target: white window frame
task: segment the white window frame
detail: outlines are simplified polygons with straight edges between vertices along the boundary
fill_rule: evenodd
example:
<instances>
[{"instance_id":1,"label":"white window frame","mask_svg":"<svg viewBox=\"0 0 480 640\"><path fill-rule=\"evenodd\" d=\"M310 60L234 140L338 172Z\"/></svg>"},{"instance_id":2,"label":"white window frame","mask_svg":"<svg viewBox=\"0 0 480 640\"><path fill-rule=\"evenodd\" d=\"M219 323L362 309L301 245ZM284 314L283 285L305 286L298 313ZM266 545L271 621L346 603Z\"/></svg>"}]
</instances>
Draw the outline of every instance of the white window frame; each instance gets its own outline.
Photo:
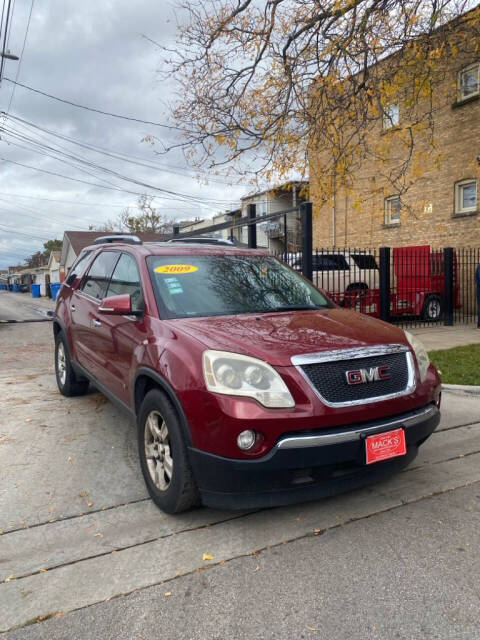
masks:
<instances>
[{"instance_id":1,"label":"white window frame","mask_svg":"<svg viewBox=\"0 0 480 640\"><path fill-rule=\"evenodd\" d=\"M384 108L383 117L383 131L391 129L399 125L400 118L399 105L398 103L392 103Z\"/></svg>"},{"instance_id":2,"label":"white window frame","mask_svg":"<svg viewBox=\"0 0 480 640\"><path fill-rule=\"evenodd\" d=\"M457 86L458 100L462 101L472 97L480 94L480 63L476 62L467 66L463 68L458 72L457 79ZM462 79L464 74L476 70L477 76L477 88L474 92L466 94L464 92Z\"/></svg>"},{"instance_id":3,"label":"white window frame","mask_svg":"<svg viewBox=\"0 0 480 640\"><path fill-rule=\"evenodd\" d=\"M393 195L386 198L384 202L384 221L386 225L400 225L401 207L401 201L399 195ZM392 218L392 214L393 210L392 203L398 200L400 206L399 207L398 219Z\"/></svg>"},{"instance_id":4,"label":"white window frame","mask_svg":"<svg viewBox=\"0 0 480 640\"><path fill-rule=\"evenodd\" d=\"M461 214L475 212L478 210L478 186L477 179L472 178L459 181L460 182L455 183L455 214ZM470 207L463 207L463 188L474 183L476 190L476 201L474 206Z\"/></svg>"}]
</instances>

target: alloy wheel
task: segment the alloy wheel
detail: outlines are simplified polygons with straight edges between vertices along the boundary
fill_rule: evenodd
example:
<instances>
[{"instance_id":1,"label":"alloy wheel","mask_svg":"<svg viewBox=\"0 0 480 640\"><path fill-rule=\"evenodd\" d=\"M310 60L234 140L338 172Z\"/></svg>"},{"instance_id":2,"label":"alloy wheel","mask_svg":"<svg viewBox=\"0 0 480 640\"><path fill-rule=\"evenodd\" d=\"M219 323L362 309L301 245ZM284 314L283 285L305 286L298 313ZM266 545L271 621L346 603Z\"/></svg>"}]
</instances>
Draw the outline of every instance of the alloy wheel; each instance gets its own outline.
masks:
<instances>
[{"instance_id":1,"label":"alloy wheel","mask_svg":"<svg viewBox=\"0 0 480 640\"><path fill-rule=\"evenodd\" d=\"M155 487L161 491L166 491L169 487L172 479L173 469L173 459L171 453L168 428L164 419L158 411L154 410L149 413L145 423L145 432L144 436L145 454L148 470Z\"/></svg>"},{"instance_id":2,"label":"alloy wheel","mask_svg":"<svg viewBox=\"0 0 480 640\"><path fill-rule=\"evenodd\" d=\"M64 346L62 342L59 342L57 352L57 366L58 376L61 384L65 386L66 378L66 359Z\"/></svg>"}]
</instances>

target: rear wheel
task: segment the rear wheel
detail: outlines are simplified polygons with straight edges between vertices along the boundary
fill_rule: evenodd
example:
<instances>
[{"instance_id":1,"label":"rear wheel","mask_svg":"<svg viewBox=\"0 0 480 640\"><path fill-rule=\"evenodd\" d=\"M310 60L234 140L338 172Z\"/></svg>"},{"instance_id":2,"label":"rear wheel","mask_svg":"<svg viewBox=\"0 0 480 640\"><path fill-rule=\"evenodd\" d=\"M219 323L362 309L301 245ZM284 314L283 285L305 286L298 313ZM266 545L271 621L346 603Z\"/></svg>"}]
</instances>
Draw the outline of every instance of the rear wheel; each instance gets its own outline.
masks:
<instances>
[{"instance_id":1,"label":"rear wheel","mask_svg":"<svg viewBox=\"0 0 480 640\"><path fill-rule=\"evenodd\" d=\"M84 378L78 377L72 367L64 334L61 332L57 334L55 341L55 368L57 384L59 391L65 396L70 397L83 395L88 391L89 382Z\"/></svg>"},{"instance_id":2,"label":"rear wheel","mask_svg":"<svg viewBox=\"0 0 480 640\"><path fill-rule=\"evenodd\" d=\"M442 297L438 294L431 294L426 297L422 311L421 315L423 320L433 322L438 321L442 318L443 314L443 302Z\"/></svg>"},{"instance_id":3,"label":"rear wheel","mask_svg":"<svg viewBox=\"0 0 480 640\"><path fill-rule=\"evenodd\" d=\"M150 495L155 503L165 512L174 514L179 513L199 504L199 495L188 460L187 451L177 413L168 398L158 388L148 392L142 403L137 422L139 455L143 475Z\"/></svg>"}]
</instances>

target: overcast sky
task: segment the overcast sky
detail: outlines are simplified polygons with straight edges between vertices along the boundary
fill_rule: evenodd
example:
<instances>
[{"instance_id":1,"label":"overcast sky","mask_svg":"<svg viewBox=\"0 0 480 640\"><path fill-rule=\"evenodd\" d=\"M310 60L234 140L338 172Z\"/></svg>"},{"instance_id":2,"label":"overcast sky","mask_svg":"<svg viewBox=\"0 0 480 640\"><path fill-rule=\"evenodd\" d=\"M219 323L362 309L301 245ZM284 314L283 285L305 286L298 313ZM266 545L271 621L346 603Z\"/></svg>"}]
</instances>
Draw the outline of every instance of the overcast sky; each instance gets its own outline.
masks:
<instances>
[{"instance_id":1,"label":"overcast sky","mask_svg":"<svg viewBox=\"0 0 480 640\"><path fill-rule=\"evenodd\" d=\"M13 164L12 161L99 185L113 186L133 192L155 194L155 192L89 168L87 173L34 150L32 139L81 157L130 177L170 191L198 197L202 202L184 202L157 195L154 203L163 212L179 219L208 216L236 205L240 197L253 189L247 184L230 186L225 178L213 177L209 184L200 184L179 152L158 156L153 148L141 140L149 133L170 141L176 132L149 125L130 122L94 113L49 99L17 86L7 119L0 118L0 268L18 263L42 247L43 241L56 237L61 238L65 229L81 230L116 217L126 205L135 205L136 195L70 180ZM157 72L161 64L161 52L144 35L163 45L174 44L176 22L172 2L164 0L35 0L24 52L20 62L6 61L4 77L14 80L18 71L18 82L76 103L148 121L173 124L169 111L169 102L173 88L161 80ZM8 46L12 53L21 55L32 0L16 0ZM15 118L90 145L153 163L159 167L148 168L117 160L82 148L22 123ZM13 85L4 79L0 86L0 109L6 113L12 96Z\"/></svg>"}]
</instances>

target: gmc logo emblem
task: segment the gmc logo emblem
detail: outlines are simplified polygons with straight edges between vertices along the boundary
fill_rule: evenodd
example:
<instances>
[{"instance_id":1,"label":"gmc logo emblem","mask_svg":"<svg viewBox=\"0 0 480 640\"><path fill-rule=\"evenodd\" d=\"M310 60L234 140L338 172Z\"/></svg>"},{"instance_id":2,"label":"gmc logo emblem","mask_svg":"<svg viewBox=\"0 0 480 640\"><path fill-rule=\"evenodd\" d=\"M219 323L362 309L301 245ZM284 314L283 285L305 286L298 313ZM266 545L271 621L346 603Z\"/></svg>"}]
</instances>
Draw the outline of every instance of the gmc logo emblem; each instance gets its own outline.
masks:
<instances>
[{"instance_id":1,"label":"gmc logo emblem","mask_svg":"<svg viewBox=\"0 0 480 640\"><path fill-rule=\"evenodd\" d=\"M391 374L389 372L389 366L385 365L376 367L359 369L355 370L350 370L345 372L346 380L349 385L385 380L391 378Z\"/></svg>"}]
</instances>

